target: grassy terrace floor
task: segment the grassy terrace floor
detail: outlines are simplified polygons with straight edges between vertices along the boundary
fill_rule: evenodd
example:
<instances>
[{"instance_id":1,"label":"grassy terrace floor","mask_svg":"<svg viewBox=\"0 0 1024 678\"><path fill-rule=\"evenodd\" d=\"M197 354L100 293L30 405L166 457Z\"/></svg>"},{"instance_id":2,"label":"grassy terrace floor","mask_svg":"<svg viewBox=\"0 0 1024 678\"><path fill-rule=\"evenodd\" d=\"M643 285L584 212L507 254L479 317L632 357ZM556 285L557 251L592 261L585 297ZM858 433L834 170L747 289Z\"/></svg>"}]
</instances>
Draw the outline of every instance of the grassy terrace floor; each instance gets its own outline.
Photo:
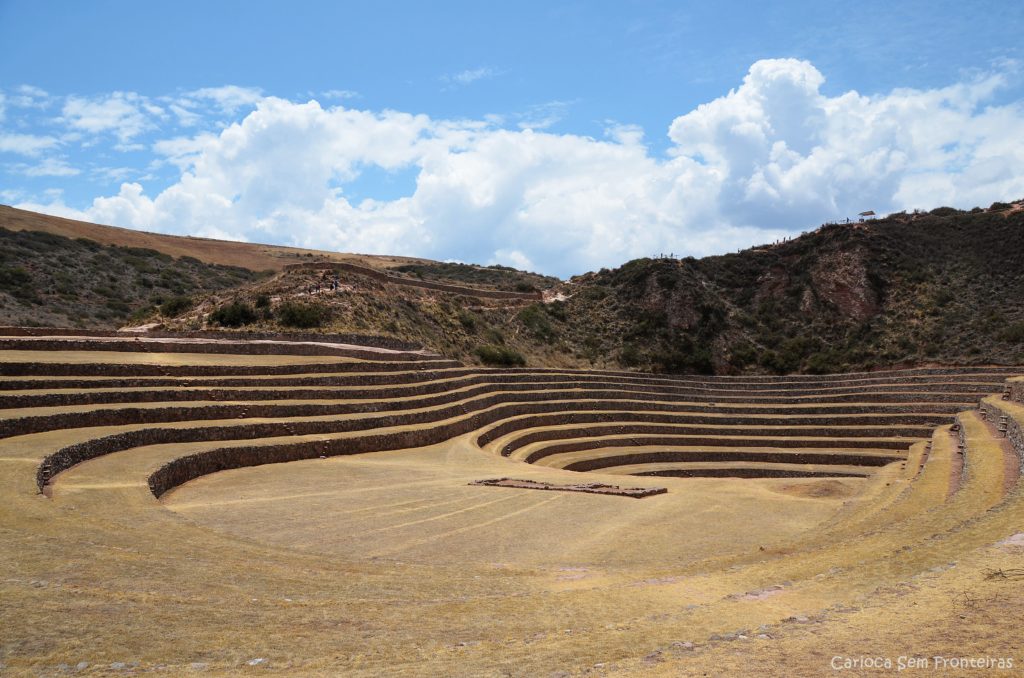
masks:
<instances>
[{"instance_id":1,"label":"grassy terrace floor","mask_svg":"<svg viewBox=\"0 0 1024 678\"><path fill-rule=\"evenodd\" d=\"M0 353L0 675L50 675L87 661L86 673L135 672L327 675L537 675L575 673L824 675L833 654L896 652L904 629L920 642L920 653L1010 655L1020 650L1015 624L996 623L1020 608L1019 584L984 578L991 569L1011 569L1024 555L1024 500L1017 480L1021 450L971 408L1024 370L1008 368L939 368L814 377L665 378L627 373L474 369L413 352L337 347L334 355L301 355L295 345L252 356L243 342L220 354L164 338L174 352L141 349L62 351L57 339ZM669 493L640 499L470 485L473 480L496 477L668 487ZM1024 427L1024 406L993 395L984 401ZM666 477L649 473L693 473L724 477ZM169 479L154 497L153 477Z\"/></svg>"}]
</instances>

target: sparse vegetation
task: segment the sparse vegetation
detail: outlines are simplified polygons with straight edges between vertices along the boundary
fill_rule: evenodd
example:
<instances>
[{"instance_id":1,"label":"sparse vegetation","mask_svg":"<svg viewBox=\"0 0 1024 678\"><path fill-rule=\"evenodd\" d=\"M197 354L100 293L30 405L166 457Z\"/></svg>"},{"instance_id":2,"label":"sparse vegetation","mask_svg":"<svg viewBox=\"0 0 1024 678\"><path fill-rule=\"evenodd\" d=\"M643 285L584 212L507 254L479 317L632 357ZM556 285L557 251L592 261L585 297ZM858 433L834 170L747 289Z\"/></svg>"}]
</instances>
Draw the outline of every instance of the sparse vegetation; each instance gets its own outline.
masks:
<instances>
[{"instance_id":1,"label":"sparse vegetation","mask_svg":"<svg viewBox=\"0 0 1024 678\"><path fill-rule=\"evenodd\" d=\"M457 318L460 324L466 332L470 332L471 333L475 331L477 327L477 318L470 312L460 308L457 313Z\"/></svg>"},{"instance_id":2,"label":"sparse vegetation","mask_svg":"<svg viewBox=\"0 0 1024 678\"><path fill-rule=\"evenodd\" d=\"M433 262L402 265L391 270L423 280L475 286L491 287L503 290L521 292L532 292L553 286L559 282L556 278L517 270L509 267L494 265L486 267L456 263Z\"/></svg>"},{"instance_id":3,"label":"sparse vegetation","mask_svg":"<svg viewBox=\"0 0 1024 678\"><path fill-rule=\"evenodd\" d=\"M545 307L539 304L532 304L522 309L517 315L517 318L528 331L537 339L545 343L551 343L556 339L557 333L545 309Z\"/></svg>"},{"instance_id":4,"label":"sparse vegetation","mask_svg":"<svg viewBox=\"0 0 1024 678\"><path fill-rule=\"evenodd\" d=\"M286 301L276 308L275 314L281 324L285 327L307 329L322 326L329 317L329 312L322 304L314 303L305 303L293 301Z\"/></svg>"},{"instance_id":5,"label":"sparse vegetation","mask_svg":"<svg viewBox=\"0 0 1024 678\"><path fill-rule=\"evenodd\" d=\"M517 351L505 346L483 345L475 348L475 353L485 365L508 367L524 366L526 363L524 356Z\"/></svg>"},{"instance_id":6,"label":"sparse vegetation","mask_svg":"<svg viewBox=\"0 0 1024 678\"><path fill-rule=\"evenodd\" d=\"M951 207L893 215L863 224L832 224L778 245L702 259L641 259L580 276L559 289L568 299L551 303L490 301L389 286L352 274L343 291L310 298L296 292L325 279L320 273L290 273L272 283L260 280L227 296L207 293L234 286L225 277L212 281L196 260L184 256L174 261L144 248L111 248L72 241L76 251L59 251L57 269L43 281L27 256L0 258L0 292L8 301L0 310L24 322L45 320L50 309L88 308L70 321L89 326L151 320L159 311L162 321L184 328L201 326L201 315L233 298L250 304L262 329L319 328L330 331L388 334L418 341L453 358L478 361L477 346L506 347L532 364L589 366L675 373L822 372L921 362L1024 362L1024 344L1014 326L1024 314L1024 278L1014 273L1024 265L1024 213L997 206L965 212ZM424 280L523 291L559 286L556 280L504 267L424 262L399 266L395 272ZM22 252L42 251L64 241L47 236ZM96 275L76 275L79 257L89 257ZM162 308L180 296L196 301L195 308ZM290 304L320 304L320 311ZM1001 265L991 265L996 251Z\"/></svg>"},{"instance_id":7,"label":"sparse vegetation","mask_svg":"<svg viewBox=\"0 0 1024 678\"><path fill-rule=\"evenodd\" d=\"M168 317L175 317L191 309L194 305L192 298L186 295L176 295L165 301L161 304L159 308L161 315Z\"/></svg>"},{"instance_id":8,"label":"sparse vegetation","mask_svg":"<svg viewBox=\"0 0 1024 678\"><path fill-rule=\"evenodd\" d=\"M115 328L127 322L141 322L158 315L166 319L187 312L198 295L235 288L264 276L242 268L207 264L190 257L175 258L149 248L108 246L82 238L69 238L39 231L12 231L0 227L0 302L0 323L18 325L29 324L74 327Z\"/></svg>"},{"instance_id":9,"label":"sparse vegetation","mask_svg":"<svg viewBox=\"0 0 1024 678\"><path fill-rule=\"evenodd\" d=\"M1024 321L1020 321L1009 325L1000 333L999 338L1001 341L1011 343L1024 343Z\"/></svg>"},{"instance_id":10,"label":"sparse vegetation","mask_svg":"<svg viewBox=\"0 0 1024 678\"><path fill-rule=\"evenodd\" d=\"M257 315L253 308L247 303L243 301L236 300L219 307L212 312L209 317L210 322L224 327L235 328L254 323L257 319Z\"/></svg>"}]
</instances>

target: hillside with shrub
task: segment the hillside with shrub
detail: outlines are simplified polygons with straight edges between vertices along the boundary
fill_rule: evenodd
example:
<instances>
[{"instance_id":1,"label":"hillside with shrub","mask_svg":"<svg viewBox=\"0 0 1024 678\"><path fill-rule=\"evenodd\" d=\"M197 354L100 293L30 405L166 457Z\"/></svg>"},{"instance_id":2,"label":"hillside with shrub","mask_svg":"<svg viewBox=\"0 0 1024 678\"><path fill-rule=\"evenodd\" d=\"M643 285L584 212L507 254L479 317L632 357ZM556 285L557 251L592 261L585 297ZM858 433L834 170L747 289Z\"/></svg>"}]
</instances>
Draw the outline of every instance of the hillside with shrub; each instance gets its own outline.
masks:
<instances>
[{"instance_id":1,"label":"hillside with shrub","mask_svg":"<svg viewBox=\"0 0 1024 678\"><path fill-rule=\"evenodd\" d=\"M46 232L10 230L0 227L0 324L30 326L56 326L76 328L114 328L149 317L174 317L187 312L207 294L254 282L265 275L245 268L205 263L189 256L176 257L148 248L107 245L83 238L74 239Z\"/></svg>"},{"instance_id":2,"label":"hillside with shrub","mask_svg":"<svg viewBox=\"0 0 1024 678\"><path fill-rule=\"evenodd\" d=\"M943 207L927 213L901 214L861 223L830 224L787 242L704 259L644 259L573 279L574 294L565 307L566 322L551 319L562 339L598 362L663 372L735 373L753 371L775 373L803 372L822 373L904 364L945 363L1020 363L1024 358L1024 219L1021 204L1000 204L967 212Z\"/></svg>"},{"instance_id":3,"label":"hillside with shrub","mask_svg":"<svg viewBox=\"0 0 1024 678\"><path fill-rule=\"evenodd\" d=\"M1024 204L1017 202L964 211L946 207L855 223L831 224L784 242L701 259L637 259L616 268L579 275L566 282L505 267L419 261L391 262L385 277L336 270L294 269L263 276L243 269L207 266L194 260L62 239L59 248L70 248L54 267L34 258L54 235L17 234L26 243L12 250L13 234L6 234L0 280L6 322L106 326L152 323L168 328L379 334L411 341L462 361L499 366L589 367L671 373L820 373L935 363L1022 363L1024 354ZM409 280L491 290L537 293L543 300L486 298L410 286ZM75 315L80 300L88 313Z\"/></svg>"}]
</instances>

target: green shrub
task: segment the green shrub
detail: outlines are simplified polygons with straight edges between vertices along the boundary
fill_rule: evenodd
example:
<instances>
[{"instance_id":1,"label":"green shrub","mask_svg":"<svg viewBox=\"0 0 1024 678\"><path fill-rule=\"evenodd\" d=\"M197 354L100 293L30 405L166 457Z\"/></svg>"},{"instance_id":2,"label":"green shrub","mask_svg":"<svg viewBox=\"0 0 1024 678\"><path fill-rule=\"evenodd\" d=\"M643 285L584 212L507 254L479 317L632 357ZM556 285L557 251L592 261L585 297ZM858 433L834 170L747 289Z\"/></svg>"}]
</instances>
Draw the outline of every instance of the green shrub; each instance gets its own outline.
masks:
<instances>
[{"instance_id":1,"label":"green shrub","mask_svg":"<svg viewBox=\"0 0 1024 678\"><path fill-rule=\"evenodd\" d=\"M999 333L998 338L1001 341L1011 343L1024 343L1024 321L1020 321L1007 326Z\"/></svg>"},{"instance_id":2,"label":"green shrub","mask_svg":"<svg viewBox=\"0 0 1024 678\"><path fill-rule=\"evenodd\" d=\"M97 285L92 288L93 293L106 298L119 298L121 293L107 285Z\"/></svg>"},{"instance_id":3,"label":"green shrub","mask_svg":"<svg viewBox=\"0 0 1024 678\"><path fill-rule=\"evenodd\" d=\"M518 352L513 349L503 346L483 345L476 348L475 352L482 362L487 365L508 367L523 366L526 364L525 358Z\"/></svg>"},{"instance_id":4,"label":"green shrub","mask_svg":"<svg viewBox=\"0 0 1024 678\"><path fill-rule=\"evenodd\" d=\"M328 309L319 304L289 301L281 304L276 311L277 318L283 326L307 329L321 326L329 317Z\"/></svg>"},{"instance_id":5,"label":"green shrub","mask_svg":"<svg viewBox=\"0 0 1024 678\"><path fill-rule=\"evenodd\" d=\"M555 319L563 322L567 321L568 317L565 301L555 301L544 305L544 309L549 316Z\"/></svg>"},{"instance_id":6,"label":"green shrub","mask_svg":"<svg viewBox=\"0 0 1024 678\"><path fill-rule=\"evenodd\" d=\"M832 351L814 353L810 356L807 362L806 372L813 374L833 374L843 372L843 366L842 361L838 354Z\"/></svg>"},{"instance_id":7,"label":"green shrub","mask_svg":"<svg viewBox=\"0 0 1024 678\"><path fill-rule=\"evenodd\" d=\"M800 364L800 358L791 351L785 350L778 352L774 350L770 350L761 354L759 358L759 364L766 369L777 374L787 374L796 371Z\"/></svg>"},{"instance_id":8,"label":"green shrub","mask_svg":"<svg viewBox=\"0 0 1024 678\"><path fill-rule=\"evenodd\" d=\"M484 331L483 336L484 340L490 343L503 345L505 342L505 338L502 332L495 328L489 327Z\"/></svg>"},{"instance_id":9,"label":"green shrub","mask_svg":"<svg viewBox=\"0 0 1024 678\"><path fill-rule=\"evenodd\" d=\"M192 308L194 304L192 299L186 295L178 295L170 298L160 304L159 309L161 314L165 317L174 317L179 315Z\"/></svg>"},{"instance_id":10,"label":"green shrub","mask_svg":"<svg viewBox=\"0 0 1024 678\"><path fill-rule=\"evenodd\" d=\"M148 318L156 309L152 305L147 305L132 312L129 318L129 322L136 324L140 323Z\"/></svg>"},{"instance_id":11,"label":"green shrub","mask_svg":"<svg viewBox=\"0 0 1024 678\"><path fill-rule=\"evenodd\" d=\"M458 320L466 332L474 332L477 325L476 317L470 312L463 309L459 309L457 315Z\"/></svg>"},{"instance_id":12,"label":"green shrub","mask_svg":"<svg viewBox=\"0 0 1024 678\"><path fill-rule=\"evenodd\" d=\"M612 293L605 287L594 285L586 285L575 295L583 300L597 302L602 301Z\"/></svg>"},{"instance_id":13,"label":"green shrub","mask_svg":"<svg viewBox=\"0 0 1024 678\"><path fill-rule=\"evenodd\" d=\"M944 307L955 299L955 294L948 289L942 288L935 294L935 304L940 307Z\"/></svg>"},{"instance_id":14,"label":"green shrub","mask_svg":"<svg viewBox=\"0 0 1024 678\"><path fill-rule=\"evenodd\" d=\"M226 327L238 327L256 322L257 316L251 305L237 300L221 306L211 313L209 317L210 321Z\"/></svg>"},{"instance_id":15,"label":"green shrub","mask_svg":"<svg viewBox=\"0 0 1024 678\"><path fill-rule=\"evenodd\" d=\"M557 333L548 316L543 307L539 304L532 304L522 309L516 316L527 329L532 334L537 338L547 343L553 342L557 337Z\"/></svg>"},{"instance_id":16,"label":"green shrub","mask_svg":"<svg viewBox=\"0 0 1024 678\"><path fill-rule=\"evenodd\" d=\"M747 342L743 342L732 349L730 364L739 369L742 369L747 366L756 363L758 359L758 352L756 348Z\"/></svg>"},{"instance_id":17,"label":"green shrub","mask_svg":"<svg viewBox=\"0 0 1024 678\"><path fill-rule=\"evenodd\" d=\"M106 302L106 307L117 314L128 315L131 311L131 307L126 302L115 299L108 299Z\"/></svg>"},{"instance_id":18,"label":"green shrub","mask_svg":"<svg viewBox=\"0 0 1024 678\"><path fill-rule=\"evenodd\" d=\"M27 285L31 282L31 276L23 267L15 267L11 268L5 267L0 269L0 289L9 289L22 286Z\"/></svg>"},{"instance_id":19,"label":"green shrub","mask_svg":"<svg viewBox=\"0 0 1024 678\"><path fill-rule=\"evenodd\" d=\"M630 367L635 367L641 363L641 354L638 348L632 344L627 344L622 347L619 356L619 361L623 366Z\"/></svg>"}]
</instances>

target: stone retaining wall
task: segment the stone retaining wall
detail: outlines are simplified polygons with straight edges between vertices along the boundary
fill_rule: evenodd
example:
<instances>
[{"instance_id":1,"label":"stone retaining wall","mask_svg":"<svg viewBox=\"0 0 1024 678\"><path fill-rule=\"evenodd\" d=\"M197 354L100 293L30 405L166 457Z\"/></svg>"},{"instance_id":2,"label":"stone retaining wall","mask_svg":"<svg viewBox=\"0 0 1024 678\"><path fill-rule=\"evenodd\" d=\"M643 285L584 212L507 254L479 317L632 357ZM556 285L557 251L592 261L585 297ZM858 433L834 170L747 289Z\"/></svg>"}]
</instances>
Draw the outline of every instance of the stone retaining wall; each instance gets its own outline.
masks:
<instances>
[{"instance_id":1,"label":"stone retaining wall","mask_svg":"<svg viewBox=\"0 0 1024 678\"><path fill-rule=\"evenodd\" d=\"M654 418L640 417L630 413L615 417L616 424L597 425L608 420L607 415L586 413L579 413L566 416L534 416L503 422L491 430L500 429L500 434L489 436L489 440L481 443L482 435L477 442L482 446L502 435L524 430L528 432L511 440L501 448L501 455L509 456L517 450L534 443L583 437L579 428L553 428L541 430L531 430L544 426L564 426L568 424L586 425L586 430L593 436L617 435L631 433L653 433L664 427L644 424L655 422ZM784 417L780 415L776 418L758 418L738 416L714 420L714 427L731 426L820 426L822 431L835 426L854 425L883 427L887 432L878 435L887 436L918 437L924 431L933 429L940 424L934 422L934 416L904 415L894 418L864 415L853 418L826 417ZM679 413L672 422L682 424L688 423L713 425L699 414ZM805 433L801 435L820 435L817 433Z\"/></svg>"},{"instance_id":2,"label":"stone retaining wall","mask_svg":"<svg viewBox=\"0 0 1024 678\"><path fill-rule=\"evenodd\" d=\"M431 394L478 384L501 384L505 390L538 390L538 383L563 390L573 388L590 391L614 389L616 398L626 394L632 399L659 399L678 402L709 402L710 406L728 409L730 405L787 405L787 409L826 403L913 404L923 402L948 404L954 409L976 401L978 393L944 392L955 385L936 385L929 391L902 393L868 392L786 395L768 397L742 396L716 396L713 400L701 393L690 393L688 389L645 384L618 383L613 380L599 382L574 380L570 375L551 375L526 383L514 376L489 373L481 375L462 368L439 370L419 368L401 373L353 373L342 376L302 377L274 379L244 378L217 378L192 381L167 379L135 380L124 379L95 381L67 379L11 381L1 385L5 391L53 389L92 388L202 387L210 389L233 387L296 387L335 386L346 389L333 396L339 398L388 397L392 398ZM1 406L16 407L47 403L55 405L84 404L106 402L153 402L140 394L135 401L129 393L123 401L116 396L99 393L92 395L82 394L22 395L12 393L0 396ZM251 391L252 399L294 399L298 397L320 399L332 396L326 393L311 391L298 396L299 390L282 390L276 398ZM359 392L358 387L392 386L386 393L378 389ZM242 395L225 391L224 398L237 400ZM182 394L180 400L201 399L208 396L194 397ZM933 404L932 411L950 408Z\"/></svg>"},{"instance_id":3,"label":"stone retaining wall","mask_svg":"<svg viewBox=\"0 0 1024 678\"><path fill-rule=\"evenodd\" d=\"M631 401L614 401L622 394L612 391L570 392L550 391L519 391L500 385L483 385L463 391L446 391L414 401L369 399L364 402L349 403L257 404L211 405L195 407L107 408L90 411L31 416L0 420L0 438L58 429L233 418L289 418L335 416L416 410L454 403L463 411L474 411L498 404L559 402L550 404L560 414L548 418L551 425L582 422L589 417L592 421L643 422L684 421L707 424L707 418L692 408L683 409L657 395L631 395ZM765 425L772 420L738 417L714 419L718 427L742 421L754 425ZM809 425L857 425L850 420L836 417L807 419ZM619 410L623 414L583 415L566 414L572 410ZM509 422L505 432L531 427L526 419ZM859 419L878 425L892 420L866 415ZM477 440L483 446L496 436L493 429ZM897 431L914 431L892 424L889 435L903 435ZM779 415L777 421L796 426L796 420ZM43 397L64 398L66 394L50 394ZM533 418L532 423L542 425L539 418ZM702 408L704 413L721 409Z\"/></svg>"},{"instance_id":4,"label":"stone retaining wall","mask_svg":"<svg viewBox=\"0 0 1024 678\"><path fill-rule=\"evenodd\" d=\"M804 375L800 374L784 375L678 375L590 369L578 370L569 370L557 368L534 368L528 367L506 368L490 368L490 371L510 374L551 372L598 376L613 376L656 380L662 382L677 383L690 382L700 384L713 384L721 387L742 388L746 385L756 388L762 388L766 385L779 386L788 384L798 389L814 384L826 385L847 382L865 381L889 383L898 383L913 378L957 377L965 375L979 375L991 379L993 383L1002 384L1007 377L1024 374L1024 366L980 366L976 367L942 367L889 370L880 370L876 372L855 372L824 375Z\"/></svg>"},{"instance_id":5,"label":"stone retaining wall","mask_svg":"<svg viewBox=\"0 0 1024 678\"><path fill-rule=\"evenodd\" d=\"M249 380L209 380L190 382L159 380L120 381L109 384L70 380L58 382L29 381L7 385L24 387L13 392L0 391L0 409L18 408L154 402L218 400L306 400L384 398L395 399L436 394L485 385L493 391L530 391L547 398L547 392L561 394L567 398L599 398L688 403L700 403L705 399L699 394L689 394L683 389L661 389L649 386L611 383L588 384L557 380L520 382L488 375L478 375L439 381L430 378L442 375L424 372L403 375L397 383L386 375L363 375L356 377L305 378L301 380L265 380L254 383ZM792 400L755 399L734 397L705 405L705 411L728 410L730 403L754 404L768 402L792 404ZM948 399L946 395L926 393L919 398L883 396L889 402L913 404L920 400ZM22 394L16 391L29 390L82 388L87 390L75 393ZM809 403L832 402L823 396L799 401ZM294 388L303 386L339 387L338 391L321 388ZM394 386L386 390L364 386ZM957 393L954 408L961 402ZM226 383L237 387L230 389L222 386ZM262 389L246 388L260 384ZM110 390L140 388L145 390ZM101 387L109 390L92 390Z\"/></svg>"},{"instance_id":6,"label":"stone retaining wall","mask_svg":"<svg viewBox=\"0 0 1024 678\"><path fill-rule=\"evenodd\" d=\"M250 343L245 345L225 343L177 343L170 341L150 342L129 338L98 342L85 339L34 339L0 338L0 350L43 351L94 351L140 353L191 353L214 354L326 356L346 357L372 361L418 361L429 360L434 357L411 353L383 353L370 349L348 348L310 343Z\"/></svg>"},{"instance_id":7,"label":"stone retaining wall","mask_svg":"<svg viewBox=\"0 0 1024 678\"><path fill-rule=\"evenodd\" d=\"M565 403L559 402L533 402L507 404L499 394L482 397L470 403L460 403L429 410L360 418L322 421L298 421L185 428L155 428L124 432L62 448L45 459L38 469L37 480L41 489L54 475L78 463L112 452L146 445L176 443L202 442L214 440L246 439L342 433L400 426L434 424L449 419L458 419L455 423L436 426L429 430L456 430L452 435L430 438L432 444L475 431L484 426L515 416L578 410L591 411L627 409L628 403L586 402ZM637 402L632 409L671 410L671 406L658 408Z\"/></svg>"},{"instance_id":8,"label":"stone retaining wall","mask_svg":"<svg viewBox=\"0 0 1024 678\"><path fill-rule=\"evenodd\" d=\"M707 430L695 429L692 434L660 435L638 435L615 439L587 439L554 444L532 451L523 461L533 463L550 456L563 453L619 447L654 446L658 445L717 448L768 447L779 447L787 450L776 453L783 456L793 454L790 450L799 449L830 450L834 448L872 450L890 450L895 453L888 457L879 457L872 455L855 455L874 460L885 459L881 462L861 463L856 465L882 465L903 459L903 455L895 452L906 451L911 443L880 440L839 440L834 444L817 440L796 439L787 437L787 432L766 432L764 436L737 436L726 439L720 438L721 433L713 429ZM766 453L760 459L764 461L781 461L772 457L773 453ZM581 429L581 436L589 435L586 429ZM706 461L698 458L690 461Z\"/></svg>"},{"instance_id":9,"label":"stone retaining wall","mask_svg":"<svg viewBox=\"0 0 1024 678\"><path fill-rule=\"evenodd\" d=\"M982 402L981 409L986 415L987 419L997 425L1003 415L1006 417L1007 425L1006 437L1010 442L1017 454L1021 458L1022 468L1024 470L1024 423L1015 418L1010 412L997 405L993 405L987 402Z\"/></svg>"},{"instance_id":10,"label":"stone retaining wall","mask_svg":"<svg viewBox=\"0 0 1024 678\"><path fill-rule=\"evenodd\" d=\"M712 468L699 468L695 469L662 470L634 473L633 476L666 477L696 477L761 478L822 478L845 477L857 478L864 477L868 473L853 473L836 471L814 470L802 470L771 468L724 468L720 469Z\"/></svg>"},{"instance_id":11,"label":"stone retaining wall","mask_svg":"<svg viewBox=\"0 0 1024 678\"><path fill-rule=\"evenodd\" d=\"M421 344L386 336L374 335L351 334L259 332L215 330L177 331L156 330L141 332L43 327L0 327L0 336L66 336L89 337L131 337L174 338L191 339L200 338L234 340L311 341L349 344L403 351L418 351L424 349Z\"/></svg>"},{"instance_id":12,"label":"stone retaining wall","mask_svg":"<svg viewBox=\"0 0 1024 678\"><path fill-rule=\"evenodd\" d=\"M176 365L160 366L140 364L21 362L0 362L0 376L31 376L59 378L68 377L103 377L104 381L91 380L79 382L86 388L111 383L119 387L134 385L187 385L187 380L196 377L247 377L230 383L208 378L199 383L222 386L236 384L258 385L260 377L321 374L340 375L365 373L431 371L436 374L445 374L440 370L456 370L455 374L469 372L462 364L456 361L425 357L414 361L323 362L305 364L220 366L216 365ZM168 377L165 381L142 380L135 382L118 381L124 377ZM293 385L297 383L282 379L266 379L263 383L270 385ZM51 383L40 379L30 387L36 389L50 387ZM20 382L2 383L3 391L21 387ZM67 388L65 380L51 384L57 388Z\"/></svg>"},{"instance_id":13,"label":"stone retaining wall","mask_svg":"<svg viewBox=\"0 0 1024 678\"><path fill-rule=\"evenodd\" d=\"M884 457L843 453L802 452L780 452L760 453L724 450L677 451L672 450L655 453L629 453L612 457L595 458L578 461L564 466L564 470L586 472L619 466L654 463L697 462L716 462L795 463L821 465L840 465L878 467L903 460L900 456ZM665 438L663 442L655 442L652 444L673 445L672 438Z\"/></svg>"}]
</instances>

